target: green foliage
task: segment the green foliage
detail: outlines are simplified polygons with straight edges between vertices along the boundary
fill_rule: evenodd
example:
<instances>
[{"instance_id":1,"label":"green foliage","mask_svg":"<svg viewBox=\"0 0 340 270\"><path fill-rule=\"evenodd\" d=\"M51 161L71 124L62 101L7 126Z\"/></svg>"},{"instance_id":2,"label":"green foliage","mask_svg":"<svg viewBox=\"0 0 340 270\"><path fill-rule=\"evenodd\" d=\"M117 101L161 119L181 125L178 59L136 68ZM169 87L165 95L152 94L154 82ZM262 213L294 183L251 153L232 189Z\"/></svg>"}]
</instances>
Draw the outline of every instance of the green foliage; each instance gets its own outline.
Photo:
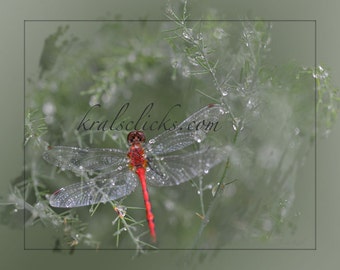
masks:
<instances>
[{"instance_id":1,"label":"green foliage","mask_svg":"<svg viewBox=\"0 0 340 270\"><path fill-rule=\"evenodd\" d=\"M12 224L9 220L25 208L25 226L27 235L37 226L43 227L56 238L55 249L68 248L134 248L138 251L156 248L149 244L144 214L141 196L137 191L121 201L65 211L53 209L48 203L48 195L57 189L79 179L72 173L54 168L43 161L42 153L48 145L63 145L100 148L105 147L126 148L125 140L127 131L78 131L76 127L90 106L99 103L103 106L95 114L95 120L103 121L116 114L121 105L127 102L131 104L124 120L130 119L151 102L155 102L153 114L161 114L173 104L180 103L184 109L175 116L180 120L203 105L216 102L224 105L228 113L228 118L224 123L223 133L216 136L216 143L230 152L229 158L220 166L205 176L198 177L189 185L150 191L156 217L157 231L160 239L159 248L215 248L231 247L239 239L260 239L267 241L295 232L300 214L294 209L295 191L295 182L307 153L312 150L315 139L315 104L317 104L318 124L321 132L328 132L334 122L339 109L339 91L332 86L327 71L322 67L300 67L298 63L291 61L283 66L274 66L270 64L271 24L260 20L237 22L221 21L215 13L209 13L201 21L190 21L186 2L181 12L175 12L170 5L167 9L167 15L170 21L158 22L138 21L124 22L102 22L91 38L84 39L66 36L72 25L58 28L56 32L46 39L40 62L41 71L39 76L31 77L27 86L25 130L25 186L21 180L14 182L2 213L8 225ZM60 46L55 45L59 39L65 39ZM45 244L45 248L52 248L54 243ZM315 83L318 95L315 101ZM281 247L278 240L275 247Z\"/></svg>"}]
</instances>

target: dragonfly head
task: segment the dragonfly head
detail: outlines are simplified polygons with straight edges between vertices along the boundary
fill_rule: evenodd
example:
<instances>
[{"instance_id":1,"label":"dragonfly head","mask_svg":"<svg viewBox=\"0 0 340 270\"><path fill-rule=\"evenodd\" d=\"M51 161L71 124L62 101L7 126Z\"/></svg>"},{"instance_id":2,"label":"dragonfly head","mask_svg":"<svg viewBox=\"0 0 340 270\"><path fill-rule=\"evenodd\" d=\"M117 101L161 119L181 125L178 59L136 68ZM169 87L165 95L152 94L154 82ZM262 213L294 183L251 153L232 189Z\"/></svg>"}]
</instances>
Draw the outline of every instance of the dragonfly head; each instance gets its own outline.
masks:
<instances>
[{"instance_id":1,"label":"dragonfly head","mask_svg":"<svg viewBox=\"0 0 340 270\"><path fill-rule=\"evenodd\" d=\"M133 131L129 133L127 137L127 142L128 140L129 145L131 145L135 143L144 143L146 139L145 136L144 132L140 131Z\"/></svg>"}]
</instances>

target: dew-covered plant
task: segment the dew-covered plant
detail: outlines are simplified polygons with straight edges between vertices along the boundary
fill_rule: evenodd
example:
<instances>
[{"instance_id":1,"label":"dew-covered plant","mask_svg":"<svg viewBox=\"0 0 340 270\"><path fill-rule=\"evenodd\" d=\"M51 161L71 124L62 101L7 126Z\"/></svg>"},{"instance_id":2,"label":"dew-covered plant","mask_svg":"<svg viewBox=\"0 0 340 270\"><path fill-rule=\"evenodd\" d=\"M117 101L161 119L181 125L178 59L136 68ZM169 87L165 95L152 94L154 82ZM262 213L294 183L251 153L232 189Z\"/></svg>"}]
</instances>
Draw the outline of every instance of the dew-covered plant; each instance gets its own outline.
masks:
<instances>
[{"instance_id":1,"label":"dew-covered plant","mask_svg":"<svg viewBox=\"0 0 340 270\"><path fill-rule=\"evenodd\" d=\"M274 66L270 60L272 23L259 20L232 22L220 20L218 13L210 12L202 20L190 20L187 2L178 12L169 6L166 11L167 20L162 21L119 21L93 22L96 26L89 38L75 38L68 35L73 23L60 27L46 39L40 62L40 74L29 73L26 83L25 156L24 175L13 181L7 196L3 196L2 222L12 226L20 222L19 216L24 215L25 237L27 248L65 249L90 248L129 248L141 251L157 247L149 244L141 194L137 192L119 201L68 210L52 208L48 202L49 195L59 188L76 181L83 181L82 177L47 164L41 157L49 145L61 145L96 148L113 147L127 150L126 139L127 131L122 128L113 130L79 129L79 123L92 105L101 104L91 117L100 122L114 117L123 104L130 104L121 120L129 121L152 102L152 115L161 115L174 104L181 104L181 110L173 113L178 122L208 103L218 103L224 106L228 116L223 120L223 131L214 136L214 143L230 153L220 165L186 185L149 190L154 208L160 241L157 248L214 249L239 247L246 248L254 245L279 248L295 247L294 243L282 244L281 239L294 233L303 214L295 207L295 184L308 153L313 152L316 132L328 134L339 110L339 91L332 86L328 71L323 67L308 67L288 59L286 65ZM162 131L158 130L146 132L150 138ZM49 236L39 241L34 240L38 229L40 237ZM309 184L315 185L313 178Z\"/></svg>"}]
</instances>

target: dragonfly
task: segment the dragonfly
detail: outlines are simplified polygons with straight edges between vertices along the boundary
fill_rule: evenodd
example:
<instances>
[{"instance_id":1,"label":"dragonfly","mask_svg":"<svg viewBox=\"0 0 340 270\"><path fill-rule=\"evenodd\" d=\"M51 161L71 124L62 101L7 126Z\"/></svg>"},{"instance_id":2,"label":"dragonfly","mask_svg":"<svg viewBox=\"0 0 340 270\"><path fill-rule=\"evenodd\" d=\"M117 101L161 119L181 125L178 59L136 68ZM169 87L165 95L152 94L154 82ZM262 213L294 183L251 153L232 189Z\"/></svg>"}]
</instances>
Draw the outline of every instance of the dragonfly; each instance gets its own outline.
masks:
<instances>
[{"instance_id":1,"label":"dragonfly","mask_svg":"<svg viewBox=\"0 0 340 270\"><path fill-rule=\"evenodd\" d=\"M72 208L114 201L130 194L140 183L143 195L148 227L152 241L156 243L156 233L154 217L148 191L148 185L157 186L172 186L180 184L207 173L213 167L226 159L226 153L220 147L202 146L202 142L206 139L208 133L216 130L221 116L225 114L224 106L217 104L209 104L191 115L172 130L167 130L146 142L146 137L143 131L139 130L132 131L127 135L128 150L123 150L111 148L81 148L65 146L48 146L47 150L43 153L43 157L47 162L64 170L69 170L78 175L86 175L88 179L60 188L49 197L49 202L52 207L63 208ZM198 145L202 147L189 147Z\"/></svg>"}]
</instances>

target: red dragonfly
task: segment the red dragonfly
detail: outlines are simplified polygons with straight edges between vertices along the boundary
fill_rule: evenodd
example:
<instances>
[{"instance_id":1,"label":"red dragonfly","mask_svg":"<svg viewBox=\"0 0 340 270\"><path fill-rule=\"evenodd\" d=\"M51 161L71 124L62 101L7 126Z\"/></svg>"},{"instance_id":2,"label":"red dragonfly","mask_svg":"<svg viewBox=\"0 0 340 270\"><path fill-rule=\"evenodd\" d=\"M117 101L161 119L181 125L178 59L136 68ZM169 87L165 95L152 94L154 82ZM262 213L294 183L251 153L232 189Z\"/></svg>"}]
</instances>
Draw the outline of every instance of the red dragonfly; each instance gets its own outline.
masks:
<instances>
[{"instance_id":1,"label":"red dragonfly","mask_svg":"<svg viewBox=\"0 0 340 270\"><path fill-rule=\"evenodd\" d=\"M156 241L155 223L146 183L156 186L171 186L180 184L201 175L208 173L209 169L216 165L226 158L221 148L211 147L202 147L197 150L186 150L188 146L201 143L206 137L207 133L217 126L219 119L225 112L221 105L211 104L193 114L181 123L175 129L166 131L145 143L146 137L142 131L131 131L126 138L130 148L127 152L118 149L106 148L99 149L91 148L81 148L62 146L49 146L43 157L46 161L65 170L70 170L79 175L94 176L94 177L62 188L53 193L48 200L52 207L70 208L84 206L115 200L130 194L137 186L139 180L143 194L146 212L146 218L152 240Z\"/></svg>"}]
</instances>

